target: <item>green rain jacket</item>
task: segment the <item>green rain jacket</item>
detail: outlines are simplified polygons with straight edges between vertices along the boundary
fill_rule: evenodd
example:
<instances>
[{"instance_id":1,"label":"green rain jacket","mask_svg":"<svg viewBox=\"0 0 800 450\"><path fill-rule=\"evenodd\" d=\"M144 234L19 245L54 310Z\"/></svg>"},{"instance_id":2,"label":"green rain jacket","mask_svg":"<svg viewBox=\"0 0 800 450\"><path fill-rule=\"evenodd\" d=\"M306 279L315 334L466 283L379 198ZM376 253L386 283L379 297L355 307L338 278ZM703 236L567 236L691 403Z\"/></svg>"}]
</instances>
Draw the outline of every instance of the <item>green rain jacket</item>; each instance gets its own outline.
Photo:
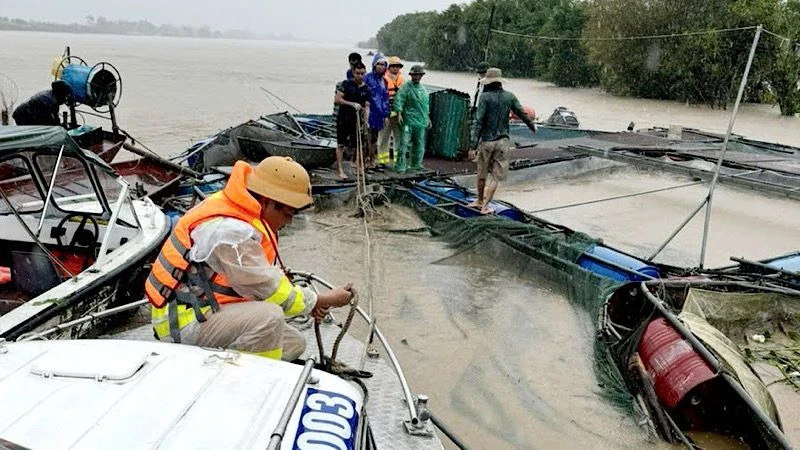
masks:
<instances>
[{"instance_id":1,"label":"green rain jacket","mask_svg":"<svg viewBox=\"0 0 800 450\"><path fill-rule=\"evenodd\" d=\"M393 111L397 113L401 113L404 121L404 125L415 127L427 127L429 116L429 93L422 84L407 81L401 86L396 95L394 101Z\"/></svg>"}]
</instances>

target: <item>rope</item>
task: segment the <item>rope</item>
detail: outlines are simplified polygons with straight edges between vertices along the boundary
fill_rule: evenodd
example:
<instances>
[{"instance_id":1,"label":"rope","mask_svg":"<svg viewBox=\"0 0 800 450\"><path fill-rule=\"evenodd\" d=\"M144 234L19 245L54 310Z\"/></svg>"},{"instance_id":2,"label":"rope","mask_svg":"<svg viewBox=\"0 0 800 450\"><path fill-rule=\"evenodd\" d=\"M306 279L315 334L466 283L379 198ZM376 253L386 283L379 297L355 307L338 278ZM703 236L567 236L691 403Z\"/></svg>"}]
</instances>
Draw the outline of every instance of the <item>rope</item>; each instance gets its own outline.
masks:
<instances>
[{"instance_id":1,"label":"rope","mask_svg":"<svg viewBox=\"0 0 800 450\"><path fill-rule=\"evenodd\" d=\"M314 327L315 337L319 354L319 359L321 367L326 371L332 374L343 376L350 378L365 378L373 376L370 372L352 368L337 360L338 350L341 342L351 325L357 309L358 301L358 293L353 289L353 299L350 305L350 310L344 324L342 326L335 340L330 358L325 358L324 346L321 335L320 322L314 319Z\"/></svg>"},{"instance_id":2,"label":"rope","mask_svg":"<svg viewBox=\"0 0 800 450\"><path fill-rule=\"evenodd\" d=\"M790 43L798 44L800 41L772 32L766 29L762 28L762 31L767 34L771 35L780 39L785 42Z\"/></svg>"},{"instance_id":3,"label":"rope","mask_svg":"<svg viewBox=\"0 0 800 450\"><path fill-rule=\"evenodd\" d=\"M524 34L494 29L490 31L499 34L539 40L558 41L612 41L635 40L653 39L666 38L683 37L708 34L712 34L734 32L757 29L756 26L734 28L706 30L690 32L668 34L654 35L626 36L610 37L599 37L595 38L585 37L540 36Z\"/></svg>"},{"instance_id":4,"label":"rope","mask_svg":"<svg viewBox=\"0 0 800 450\"><path fill-rule=\"evenodd\" d=\"M363 269L365 280L368 303L368 313L370 317L369 329L359 366L362 370L364 368L369 347L373 340L375 325L375 316L373 310L373 294L371 270L372 263L371 258L372 250L369 226L369 219L375 214L375 208L373 202L373 197L368 194L366 186L366 180L364 159L363 136L363 126L360 112L356 116L357 135L356 142L357 168L357 203L359 211L361 215L364 228L364 242L365 248L363 262Z\"/></svg>"},{"instance_id":5,"label":"rope","mask_svg":"<svg viewBox=\"0 0 800 450\"><path fill-rule=\"evenodd\" d=\"M656 189L623 195L592 200L552 207L535 210L531 211L527 210L525 212L532 214L548 211L563 209L580 206L633 197L671 190L703 184L703 181L698 181L696 182L688 183L679 185Z\"/></svg>"},{"instance_id":6,"label":"rope","mask_svg":"<svg viewBox=\"0 0 800 450\"><path fill-rule=\"evenodd\" d=\"M335 340L331 355L332 364L336 364L336 357L338 353L339 346L346 332L349 328L351 324L356 311L356 309L358 302L358 295L355 289L353 289L353 299L350 306L350 310L341 331Z\"/></svg>"}]
</instances>

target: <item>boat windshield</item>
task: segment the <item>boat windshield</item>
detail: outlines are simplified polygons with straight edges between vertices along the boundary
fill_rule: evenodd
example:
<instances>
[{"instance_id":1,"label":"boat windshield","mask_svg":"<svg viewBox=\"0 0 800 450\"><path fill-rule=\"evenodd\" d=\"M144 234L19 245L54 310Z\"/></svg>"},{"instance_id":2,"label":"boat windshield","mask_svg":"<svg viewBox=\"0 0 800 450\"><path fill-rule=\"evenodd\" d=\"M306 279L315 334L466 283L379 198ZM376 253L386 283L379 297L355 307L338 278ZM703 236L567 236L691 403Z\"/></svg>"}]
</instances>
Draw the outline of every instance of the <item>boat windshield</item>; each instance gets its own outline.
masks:
<instances>
[{"instance_id":1,"label":"boat windshield","mask_svg":"<svg viewBox=\"0 0 800 450\"><path fill-rule=\"evenodd\" d=\"M11 156L0 161L0 188L9 201L14 209L21 213L41 211L44 195L32 178L33 170L28 160L19 156ZM0 214L9 214L12 212L8 204L4 201L0 201Z\"/></svg>"},{"instance_id":2,"label":"boat windshield","mask_svg":"<svg viewBox=\"0 0 800 450\"><path fill-rule=\"evenodd\" d=\"M65 212L80 212L96 214L102 214L104 210L103 200L94 185L85 162L72 156L62 155L60 162L57 154L37 154L34 160L43 178L46 189L50 189L51 180L53 181L52 195L49 206L54 206ZM54 181L52 176L55 169L56 175Z\"/></svg>"}]
</instances>

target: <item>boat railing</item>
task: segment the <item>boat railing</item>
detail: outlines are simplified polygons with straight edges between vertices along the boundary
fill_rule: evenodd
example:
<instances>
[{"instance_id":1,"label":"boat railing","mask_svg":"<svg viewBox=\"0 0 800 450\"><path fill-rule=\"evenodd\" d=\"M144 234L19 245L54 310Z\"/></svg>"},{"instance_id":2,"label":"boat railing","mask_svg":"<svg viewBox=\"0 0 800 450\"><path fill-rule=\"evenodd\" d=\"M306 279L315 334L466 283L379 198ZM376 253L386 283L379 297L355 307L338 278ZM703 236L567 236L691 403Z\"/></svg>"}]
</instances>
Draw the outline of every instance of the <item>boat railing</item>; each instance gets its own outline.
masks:
<instances>
[{"instance_id":1,"label":"boat railing","mask_svg":"<svg viewBox=\"0 0 800 450\"><path fill-rule=\"evenodd\" d=\"M16 342L22 342L34 340L43 340L48 338L52 334L78 326L99 319L129 310L138 308L148 303L148 299L142 299L137 301L104 310L100 312L92 313L87 314L77 319L57 325L48 329L39 332L22 334L16 340Z\"/></svg>"},{"instance_id":2,"label":"boat railing","mask_svg":"<svg viewBox=\"0 0 800 450\"><path fill-rule=\"evenodd\" d=\"M36 237L40 235L51 199L55 188L55 182L60 166L65 146L62 144L55 163L53 170L44 202L42 213L39 220L36 231Z\"/></svg>"},{"instance_id":3,"label":"boat railing","mask_svg":"<svg viewBox=\"0 0 800 450\"><path fill-rule=\"evenodd\" d=\"M312 357L306 360L302 371L279 420L274 430L271 435L267 450L275 450L280 448L285 433L294 411L301 396L305 389L305 385L311 380L311 372L314 367L315 361Z\"/></svg>"},{"instance_id":4,"label":"boat railing","mask_svg":"<svg viewBox=\"0 0 800 450\"><path fill-rule=\"evenodd\" d=\"M104 261L110 241L111 234L118 221L121 210L124 205L128 203L131 210L131 213L136 222L137 228L142 229L142 228L135 210L128 195L129 189L129 185L123 178L117 178L116 181L120 184L122 188L113 209L112 214L106 226L104 235L98 255L93 267L100 267L100 264Z\"/></svg>"},{"instance_id":5,"label":"boat railing","mask_svg":"<svg viewBox=\"0 0 800 450\"><path fill-rule=\"evenodd\" d=\"M429 418L430 414L427 410L427 397L421 396L415 401L406 378L397 358L388 341L377 325L373 325L374 334L378 339L385 350L393 369L396 373L403 392L409 415L409 423L411 427L418 428L424 428L423 422ZM335 288L332 284L310 272L290 270L290 274L296 276L310 280L315 281L321 285L330 289ZM368 324L374 324L374 322L368 313L358 306L356 306L356 311L361 318Z\"/></svg>"}]
</instances>

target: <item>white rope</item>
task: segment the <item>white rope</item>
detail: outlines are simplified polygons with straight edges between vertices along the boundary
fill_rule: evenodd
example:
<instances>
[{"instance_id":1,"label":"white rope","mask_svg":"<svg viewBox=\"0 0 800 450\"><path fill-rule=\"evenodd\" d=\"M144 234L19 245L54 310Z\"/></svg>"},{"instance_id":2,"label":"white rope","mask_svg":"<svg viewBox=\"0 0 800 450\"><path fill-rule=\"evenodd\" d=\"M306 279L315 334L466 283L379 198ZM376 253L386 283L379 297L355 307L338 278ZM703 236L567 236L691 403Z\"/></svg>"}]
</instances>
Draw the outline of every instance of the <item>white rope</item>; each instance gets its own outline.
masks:
<instances>
[{"instance_id":1,"label":"white rope","mask_svg":"<svg viewBox=\"0 0 800 450\"><path fill-rule=\"evenodd\" d=\"M762 28L762 31L767 34L771 35L780 39L784 42L787 43L791 43L796 44L800 43L800 41L778 34Z\"/></svg>"},{"instance_id":2,"label":"white rope","mask_svg":"<svg viewBox=\"0 0 800 450\"><path fill-rule=\"evenodd\" d=\"M532 214L581 206L594 204L604 202L629 198L682 188L703 184L705 181L697 181L678 185L655 189L638 192L616 196L597 199L573 203L534 210L525 210L526 213Z\"/></svg>"},{"instance_id":3,"label":"white rope","mask_svg":"<svg viewBox=\"0 0 800 450\"><path fill-rule=\"evenodd\" d=\"M524 34L495 29L491 29L492 32L499 34L539 40L558 41L613 41L634 40L655 39L666 38L683 37L708 34L735 32L756 29L756 25L746 27L706 30L690 32L655 35L633 36L601 37L592 38L586 37L541 36Z\"/></svg>"},{"instance_id":4,"label":"white rope","mask_svg":"<svg viewBox=\"0 0 800 450\"><path fill-rule=\"evenodd\" d=\"M365 167L363 133L364 130L361 117L361 111L357 111L356 118L356 158L357 198L357 206L361 214L364 228L364 249L363 268L368 304L368 312L370 319L369 329L358 369L364 370L367 355L375 328L375 316L373 308L373 292L371 266L372 266L372 251L371 238L368 219L374 212L374 206L370 198L367 193Z\"/></svg>"}]
</instances>

